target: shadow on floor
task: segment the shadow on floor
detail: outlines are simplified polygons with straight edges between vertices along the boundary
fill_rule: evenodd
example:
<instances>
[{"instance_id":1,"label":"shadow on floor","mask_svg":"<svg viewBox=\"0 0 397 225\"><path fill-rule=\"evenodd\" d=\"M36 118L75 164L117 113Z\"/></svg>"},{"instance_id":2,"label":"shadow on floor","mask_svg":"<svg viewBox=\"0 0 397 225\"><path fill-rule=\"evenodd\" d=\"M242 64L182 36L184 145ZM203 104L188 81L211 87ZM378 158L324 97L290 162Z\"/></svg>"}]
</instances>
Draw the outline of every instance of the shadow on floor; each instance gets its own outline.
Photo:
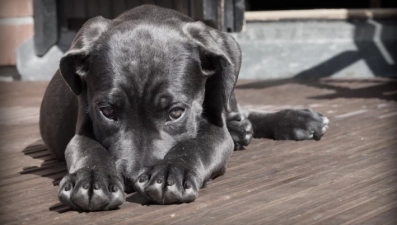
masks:
<instances>
[{"instance_id":1,"label":"shadow on floor","mask_svg":"<svg viewBox=\"0 0 397 225\"><path fill-rule=\"evenodd\" d=\"M370 19L366 20L347 20L354 28L353 39L357 50L349 50L342 52L315 66L306 70L300 72L293 77L297 78L320 78L329 77L361 60L365 63L374 76L379 77L396 77L397 73L397 47L397 42L394 37L397 24L395 20L378 20Z\"/></svg>"},{"instance_id":2,"label":"shadow on floor","mask_svg":"<svg viewBox=\"0 0 397 225\"><path fill-rule=\"evenodd\" d=\"M329 89L334 91L335 93L323 95L308 97L311 99L325 99L348 98L375 98L392 101L397 101L397 80L393 79L369 79L365 80L345 79L296 79L267 80L261 81L257 81L236 86L236 89L261 89L284 85L287 84L296 84L323 89ZM350 88L342 84L348 84L366 85L364 86L366 87Z\"/></svg>"},{"instance_id":3,"label":"shadow on floor","mask_svg":"<svg viewBox=\"0 0 397 225\"><path fill-rule=\"evenodd\" d=\"M38 140L28 146L22 151L24 154L33 158L43 160L40 166L35 166L25 167L19 172L21 175L32 174L42 177L44 177L52 179L52 183L54 186L58 186L61 180L67 173L66 162L61 162L54 158L45 146L42 141L43 140ZM56 203L48 209L51 211L54 211L60 213L64 213L70 211L70 207L64 205L60 203Z\"/></svg>"},{"instance_id":4,"label":"shadow on floor","mask_svg":"<svg viewBox=\"0 0 397 225\"><path fill-rule=\"evenodd\" d=\"M52 181L53 185L57 186L62 178L67 174L66 162L61 162L54 158L45 146L41 140L38 140L28 146L22 151L24 154L33 158L43 160L42 164L39 166L35 166L25 167L19 172L21 175L28 174L32 174L43 177L47 177L53 180Z\"/></svg>"}]
</instances>

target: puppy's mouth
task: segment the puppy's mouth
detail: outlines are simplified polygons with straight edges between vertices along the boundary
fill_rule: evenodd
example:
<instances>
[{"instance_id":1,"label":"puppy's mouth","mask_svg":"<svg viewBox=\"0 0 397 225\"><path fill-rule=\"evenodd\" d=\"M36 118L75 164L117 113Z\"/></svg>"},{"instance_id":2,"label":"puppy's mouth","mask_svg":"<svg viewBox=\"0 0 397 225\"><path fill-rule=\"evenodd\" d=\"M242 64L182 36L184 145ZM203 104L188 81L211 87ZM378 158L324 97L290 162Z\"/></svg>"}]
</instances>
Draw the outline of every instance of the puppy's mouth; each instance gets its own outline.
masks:
<instances>
[{"instance_id":1,"label":"puppy's mouth","mask_svg":"<svg viewBox=\"0 0 397 225\"><path fill-rule=\"evenodd\" d=\"M121 159L116 161L116 167L118 171L119 176L123 179L124 186L124 190L127 194L135 192L134 186L137 179L141 171L138 168L141 166L133 163L125 159Z\"/></svg>"},{"instance_id":2,"label":"puppy's mouth","mask_svg":"<svg viewBox=\"0 0 397 225\"><path fill-rule=\"evenodd\" d=\"M127 194L131 193L136 192L135 187L137 181L139 177L144 171L145 170L141 169L139 170L135 170L135 172L129 172L122 174L123 179L124 183L124 187L125 191Z\"/></svg>"},{"instance_id":3,"label":"puppy's mouth","mask_svg":"<svg viewBox=\"0 0 397 225\"><path fill-rule=\"evenodd\" d=\"M134 188L135 180L136 179L125 177L127 176L123 176L124 180L124 185L125 193L129 194L135 192L136 192Z\"/></svg>"}]
</instances>

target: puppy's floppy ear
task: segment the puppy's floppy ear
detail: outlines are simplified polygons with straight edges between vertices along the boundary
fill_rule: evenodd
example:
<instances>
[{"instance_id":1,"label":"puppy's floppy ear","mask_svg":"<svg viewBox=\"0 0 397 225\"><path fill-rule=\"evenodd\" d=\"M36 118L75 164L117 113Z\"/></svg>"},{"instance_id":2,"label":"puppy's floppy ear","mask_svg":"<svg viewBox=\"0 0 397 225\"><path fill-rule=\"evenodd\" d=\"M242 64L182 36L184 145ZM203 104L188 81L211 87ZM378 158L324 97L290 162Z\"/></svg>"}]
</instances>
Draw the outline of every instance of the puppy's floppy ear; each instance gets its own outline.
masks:
<instances>
[{"instance_id":1,"label":"puppy's floppy ear","mask_svg":"<svg viewBox=\"0 0 397 225\"><path fill-rule=\"evenodd\" d=\"M88 60L92 49L95 43L103 33L107 30L111 20L104 19L103 17L96 17L87 21L79 31L76 36L72 43L71 47L65 54L62 58L60 62L60 71L64 79L71 89L75 95L79 95L82 90L82 78L88 73L89 67Z\"/></svg>"},{"instance_id":2,"label":"puppy's floppy ear","mask_svg":"<svg viewBox=\"0 0 397 225\"><path fill-rule=\"evenodd\" d=\"M206 112L212 114L211 116L214 117L218 124L223 125L221 117L224 108L225 109L230 112L230 101L233 90L237 80L241 64L241 51L236 41L228 34L208 27L203 22L192 22L184 25L183 30L192 41L197 44L199 51L200 62L202 74L208 77L206 85L206 93L204 103Z\"/></svg>"}]
</instances>

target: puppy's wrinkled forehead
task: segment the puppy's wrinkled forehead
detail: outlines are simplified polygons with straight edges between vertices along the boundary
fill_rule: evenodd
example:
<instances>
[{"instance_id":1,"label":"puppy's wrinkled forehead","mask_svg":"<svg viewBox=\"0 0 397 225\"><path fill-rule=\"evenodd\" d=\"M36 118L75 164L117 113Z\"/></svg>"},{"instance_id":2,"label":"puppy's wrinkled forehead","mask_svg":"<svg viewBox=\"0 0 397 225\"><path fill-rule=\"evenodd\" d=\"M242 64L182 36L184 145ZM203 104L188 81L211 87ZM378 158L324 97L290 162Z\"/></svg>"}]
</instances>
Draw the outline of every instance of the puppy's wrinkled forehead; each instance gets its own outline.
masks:
<instances>
[{"instance_id":1,"label":"puppy's wrinkled forehead","mask_svg":"<svg viewBox=\"0 0 397 225\"><path fill-rule=\"evenodd\" d=\"M146 91L142 89L161 83L166 84L174 89L183 92L196 88L201 76L194 72L199 71L198 64L198 54L181 32L174 28L157 26L149 24L140 24L133 27L127 24L122 24L110 30L95 55L99 64L97 73L100 79L104 79L108 76L114 77L113 82L113 87L125 84L132 85L136 91L142 93Z\"/></svg>"}]
</instances>

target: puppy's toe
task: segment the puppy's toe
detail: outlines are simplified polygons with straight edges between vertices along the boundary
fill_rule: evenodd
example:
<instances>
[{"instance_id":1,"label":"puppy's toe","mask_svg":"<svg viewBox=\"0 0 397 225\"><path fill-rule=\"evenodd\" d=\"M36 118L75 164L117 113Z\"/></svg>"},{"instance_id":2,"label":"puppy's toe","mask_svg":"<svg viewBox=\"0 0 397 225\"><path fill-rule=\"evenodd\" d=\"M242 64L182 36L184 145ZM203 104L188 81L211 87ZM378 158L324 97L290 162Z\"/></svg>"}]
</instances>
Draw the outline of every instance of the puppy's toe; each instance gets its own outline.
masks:
<instances>
[{"instance_id":1,"label":"puppy's toe","mask_svg":"<svg viewBox=\"0 0 397 225\"><path fill-rule=\"evenodd\" d=\"M190 202L194 201L197 197L198 196L198 192L199 186L198 188L197 183L195 180L196 176L190 173L187 173L185 176L185 180L183 184L183 202Z\"/></svg>"},{"instance_id":2,"label":"puppy's toe","mask_svg":"<svg viewBox=\"0 0 397 225\"><path fill-rule=\"evenodd\" d=\"M72 179L70 175L66 175L63 179L60 184L59 192L58 193L58 197L61 203L65 205L67 205L73 208L76 208L71 201L71 195L74 190L74 184L72 183Z\"/></svg>"},{"instance_id":3,"label":"puppy's toe","mask_svg":"<svg viewBox=\"0 0 397 225\"><path fill-rule=\"evenodd\" d=\"M183 192L182 194L183 185L182 187L183 181L183 175L184 177L183 171L178 169L174 167L170 167L165 188L164 198L165 202L172 203L180 201L183 197Z\"/></svg>"},{"instance_id":4,"label":"puppy's toe","mask_svg":"<svg viewBox=\"0 0 397 225\"><path fill-rule=\"evenodd\" d=\"M89 191L90 185L86 182L82 183L84 184L80 184L76 185L76 187L73 192L70 199L74 205L78 206L81 209L91 210L90 206L89 197Z\"/></svg>"},{"instance_id":5,"label":"puppy's toe","mask_svg":"<svg viewBox=\"0 0 397 225\"><path fill-rule=\"evenodd\" d=\"M111 184L113 185L110 185L109 189L112 196L110 201L108 204L105 209L113 209L117 207L123 203L125 199L124 193L122 188L120 188L120 186L115 184Z\"/></svg>"},{"instance_id":6,"label":"puppy's toe","mask_svg":"<svg viewBox=\"0 0 397 225\"><path fill-rule=\"evenodd\" d=\"M320 140L323 135L325 134L328 129L329 123L329 119L327 117L323 116L321 116L320 121L316 123L318 124L317 126L318 128L313 132L313 136L312 139L316 140Z\"/></svg>"},{"instance_id":7,"label":"puppy's toe","mask_svg":"<svg viewBox=\"0 0 397 225\"><path fill-rule=\"evenodd\" d=\"M181 190L181 187L178 187L178 185L174 184L170 185L168 185L164 194L164 203L165 203L169 204L178 202L183 198L183 194Z\"/></svg>"},{"instance_id":8,"label":"puppy's toe","mask_svg":"<svg viewBox=\"0 0 397 225\"><path fill-rule=\"evenodd\" d=\"M140 175L137 179L134 185L135 186L135 190L137 190L137 191L142 193L143 195L146 186L149 180L149 176L145 173L144 173Z\"/></svg>"},{"instance_id":9,"label":"puppy's toe","mask_svg":"<svg viewBox=\"0 0 397 225\"><path fill-rule=\"evenodd\" d=\"M327 131L329 124L329 119L326 117L322 117L322 127L321 131L323 134Z\"/></svg>"},{"instance_id":10,"label":"puppy's toe","mask_svg":"<svg viewBox=\"0 0 397 225\"><path fill-rule=\"evenodd\" d=\"M108 196L108 193L104 193L106 192L102 189L97 189L99 190L93 190L92 198L91 202L92 210L94 211L99 210L104 207L104 206L110 202L110 196Z\"/></svg>"},{"instance_id":11,"label":"puppy's toe","mask_svg":"<svg viewBox=\"0 0 397 225\"><path fill-rule=\"evenodd\" d=\"M150 199L155 202L159 203L163 203L163 194L164 182L164 178L155 178L150 181L148 185L144 190L149 199Z\"/></svg>"}]
</instances>

